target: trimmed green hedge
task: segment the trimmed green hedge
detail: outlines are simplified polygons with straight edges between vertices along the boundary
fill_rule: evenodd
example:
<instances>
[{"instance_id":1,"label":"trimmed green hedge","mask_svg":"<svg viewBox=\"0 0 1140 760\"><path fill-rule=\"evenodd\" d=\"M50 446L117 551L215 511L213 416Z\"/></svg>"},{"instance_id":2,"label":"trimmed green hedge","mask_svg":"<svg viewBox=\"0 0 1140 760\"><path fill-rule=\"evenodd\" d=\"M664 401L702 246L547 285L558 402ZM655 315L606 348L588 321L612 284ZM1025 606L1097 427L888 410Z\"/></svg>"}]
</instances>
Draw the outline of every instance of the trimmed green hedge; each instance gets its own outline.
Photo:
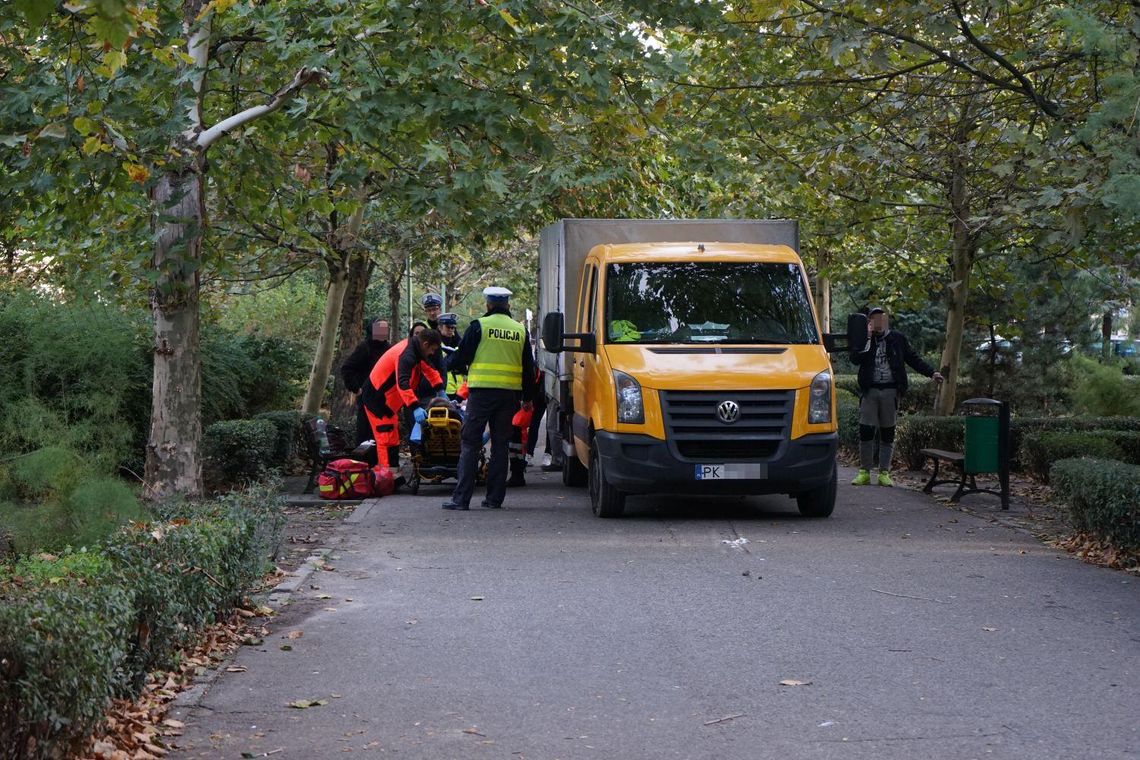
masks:
<instances>
[{"instance_id":1,"label":"trimmed green hedge","mask_svg":"<svg viewBox=\"0 0 1140 760\"><path fill-rule=\"evenodd\" d=\"M301 423L303 414L299 411L269 411L257 415L252 419L270 421L276 429L276 445L272 459L273 463L284 471L288 471L298 455L298 441L302 433Z\"/></svg>"},{"instance_id":2,"label":"trimmed green hedge","mask_svg":"<svg viewBox=\"0 0 1140 760\"><path fill-rule=\"evenodd\" d=\"M238 485L260 481L266 476L274 463L278 444L279 430L273 422L263 419L250 420L228 420L212 424L204 430L204 448L207 479L213 485Z\"/></svg>"},{"instance_id":3,"label":"trimmed green hedge","mask_svg":"<svg viewBox=\"0 0 1140 760\"><path fill-rule=\"evenodd\" d=\"M932 409L938 386L928 378L913 373L908 375L908 390L900 402L900 412L911 413L927 413ZM858 398L860 394L857 375L853 374L836 374L835 381L837 391L841 390L846 391Z\"/></svg>"},{"instance_id":4,"label":"trimmed green hedge","mask_svg":"<svg viewBox=\"0 0 1140 760\"><path fill-rule=\"evenodd\" d=\"M958 451L962 451L964 436L964 416L945 417L922 415L905 415L900 417L896 437L895 454L911 469L920 469L924 459L918 452L923 448L935 448ZM1011 421L1011 464L1016 467L1021 460L1020 452L1023 438L1026 434L1045 432L1113 431L1120 432L1135 431L1140 433L1140 418L1130 417L1059 417L1051 418L1029 417L1013 417ZM1139 445L1126 443L1132 437L1127 436L1118 440L1118 444L1128 451L1130 446Z\"/></svg>"},{"instance_id":5,"label":"trimmed green hedge","mask_svg":"<svg viewBox=\"0 0 1140 760\"><path fill-rule=\"evenodd\" d=\"M925 458L919 453L922 448L934 448L952 451L962 451L964 444L964 417L941 417L922 415L907 415L899 418L895 442L895 457L902 460L908 469L916 470L922 467Z\"/></svg>"},{"instance_id":6,"label":"trimmed green hedge","mask_svg":"<svg viewBox=\"0 0 1140 760\"><path fill-rule=\"evenodd\" d=\"M277 547L283 522L281 497L266 487L233 495L204 505L170 505L163 510L163 519L146 525L134 524L112 537L101 548L54 557L44 554L0 569L0 744L9 758L55 758L68 756L81 746L102 718L112 696L136 695L150 669L173 664L178 648L191 642L196 630L224 616L270 567L269 561Z\"/></svg>"},{"instance_id":7,"label":"trimmed green hedge","mask_svg":"<svg viewBox=\"0 0 1140 760\"><path fill-rule=\"evenodd\" d=\"M836 411L838 427L839 445L849 450L857 450L858 444L858 426L859 400L856 395L844 389L836 387Z\"/></svg>"},{"instance_id":8,"label":"trimmed green hedge","mask_svg":"<svg viewBox=\"0 0 1140 760\"><path fill-rule=\"evenodd\" d=\"M1094 430L1090 431L1042 432L1024 433L1021 437L1019 460L1024 470L1034 478L1047 482L1051 465L1058 460L1079 457L1088 457L1121 461L1133 464L1140 464L1140 432L1128 431Z\"/></svg>"},{"instance_id":9,"label":"trimmed green hedge","mask_svg":"<svg viewBox=\"0 0 1140 760\"><path fill-rule=\"evenodd\" d=\"M1140 550L1140 466L1113 461L1083 458L1060 460L1052 465L1049 476L1055 496L1066 504L1075 527L1079 530L1091 533L1124 550Z\"/></svg>"}]
</instances>

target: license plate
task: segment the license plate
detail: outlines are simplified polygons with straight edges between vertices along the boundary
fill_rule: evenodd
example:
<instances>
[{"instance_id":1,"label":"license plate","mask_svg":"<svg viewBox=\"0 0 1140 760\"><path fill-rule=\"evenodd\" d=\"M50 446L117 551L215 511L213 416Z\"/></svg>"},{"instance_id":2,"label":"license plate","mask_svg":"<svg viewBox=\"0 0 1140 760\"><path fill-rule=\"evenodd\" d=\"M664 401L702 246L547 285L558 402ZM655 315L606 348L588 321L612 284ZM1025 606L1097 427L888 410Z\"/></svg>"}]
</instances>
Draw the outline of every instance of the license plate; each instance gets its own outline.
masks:
<instances>
[{"instance_id":1,"label":"license plate","mask_svg":"<svg viewBox=\"0 0 1140 760\"><path fill-rule=\"evenodd\" d=\"M767 475L766 463L731 463L729 464L703 464L695 465L695 479L700 480L754 479L766 479Z\"/></svg>"}]
</instances>

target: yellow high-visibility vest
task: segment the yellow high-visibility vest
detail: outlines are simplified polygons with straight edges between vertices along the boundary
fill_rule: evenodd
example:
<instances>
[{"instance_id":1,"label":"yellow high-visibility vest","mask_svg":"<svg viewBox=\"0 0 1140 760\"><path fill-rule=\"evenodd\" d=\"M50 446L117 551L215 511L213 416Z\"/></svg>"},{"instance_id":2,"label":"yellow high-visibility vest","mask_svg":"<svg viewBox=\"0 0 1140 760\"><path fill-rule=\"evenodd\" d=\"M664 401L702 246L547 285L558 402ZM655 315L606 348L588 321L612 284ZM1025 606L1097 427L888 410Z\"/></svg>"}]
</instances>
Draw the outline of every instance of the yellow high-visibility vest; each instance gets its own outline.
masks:
<instances>
[{"instance_id":1,"label":"yellow high-visibility vest","mask_svg":"<svg viewBox=\"0 0 1140 760\"><path fill-rule=\"evenodd\" d=\"M523 325L506 315L497 313L478 319L481 329L481 337L468 373L467 381L469 388L496 388L514 390L522 390L522 359L525 337L525 329Z\"/></svg>"}]
</instances>

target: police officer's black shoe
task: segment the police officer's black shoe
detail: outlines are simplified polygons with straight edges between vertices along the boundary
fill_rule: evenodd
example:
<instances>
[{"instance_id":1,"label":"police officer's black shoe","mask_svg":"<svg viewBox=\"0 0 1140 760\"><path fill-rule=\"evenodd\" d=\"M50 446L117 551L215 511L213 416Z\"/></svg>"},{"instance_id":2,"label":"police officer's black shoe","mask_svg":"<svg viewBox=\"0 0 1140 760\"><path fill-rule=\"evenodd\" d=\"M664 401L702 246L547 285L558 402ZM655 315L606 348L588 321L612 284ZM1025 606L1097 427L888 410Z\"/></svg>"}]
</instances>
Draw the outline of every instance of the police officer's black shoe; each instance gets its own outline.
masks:
<instances>
[{"instance_id":1,"label":"police officer's black shoe","mask_svg":"<svg viewBox=\"0 0 1140 760\"><path fill-rule=\"evenodd\" d=\"M522 473L511 474L511 477L507 480L506 485L508 487L519 487L526 486L526 482Z\"/></svg>"},{"instance_id":2,"label":"police officer's black shoe","mask_svg":"<svg viewBox=\"0 0 1140 760\"><path fill-rule=\"evenodd\" d=\"M481 507L488 509L502 509L502 504L496 504L484 499L481 503Z\"/></svg>"},{"instance_id":3,"label":"police officer's black shoe","mask_svg":"<svg viewBox=\"0 0 1140 760\"><path fill-rule=\"evenodd\" d=\"M450 500L442 504L442 509L447 510L458 510L465 511L469 510L469 506L465 504L461 504Z\"/></svg>"}]
</instances>

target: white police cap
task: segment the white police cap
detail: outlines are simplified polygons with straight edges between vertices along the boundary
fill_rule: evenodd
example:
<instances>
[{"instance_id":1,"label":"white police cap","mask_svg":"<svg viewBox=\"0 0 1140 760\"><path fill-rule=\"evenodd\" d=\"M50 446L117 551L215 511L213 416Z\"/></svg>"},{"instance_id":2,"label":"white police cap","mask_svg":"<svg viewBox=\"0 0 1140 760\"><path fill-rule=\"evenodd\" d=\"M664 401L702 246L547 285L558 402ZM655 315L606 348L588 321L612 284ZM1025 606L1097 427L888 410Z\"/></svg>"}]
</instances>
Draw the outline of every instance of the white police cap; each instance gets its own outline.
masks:
<instances>
[{"instance_id":1,"label":"white police cap","mask_svg":"<svg viewBox=\"0 0 1140 760\"><path fill-rule=\"evenodd\" d=\"M504 287L495 286L491 286L484 289L483 293L486 299L492 301L500 301L507 300L512 295L512 291Z\"/></svg>"}]
</instances>

